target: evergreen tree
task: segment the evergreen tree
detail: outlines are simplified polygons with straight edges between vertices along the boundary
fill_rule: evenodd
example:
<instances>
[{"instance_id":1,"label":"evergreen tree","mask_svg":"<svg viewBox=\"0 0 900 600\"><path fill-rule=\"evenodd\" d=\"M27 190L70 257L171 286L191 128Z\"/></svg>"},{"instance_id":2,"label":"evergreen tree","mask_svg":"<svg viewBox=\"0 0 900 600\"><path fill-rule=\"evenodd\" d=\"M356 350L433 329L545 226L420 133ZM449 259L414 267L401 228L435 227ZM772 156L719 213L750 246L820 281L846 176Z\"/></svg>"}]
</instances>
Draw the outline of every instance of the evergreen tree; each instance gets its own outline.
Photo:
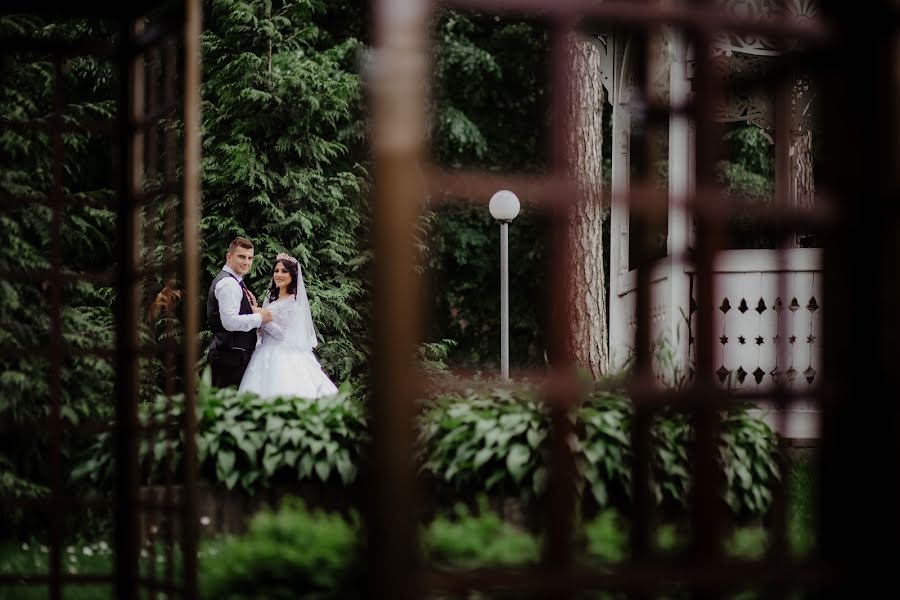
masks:
<instances>
[{"instance_id":1,"label":"evergreen tree","mask_svg":"<svg viewBox=\"0 0 900 600\"><path fill-rule=\"evenodd\" d=\"M290 0L279 3L263 1L214 0L207 4L203 40L203 203L202 236L205 273L204 291L224 261L225 250L235 235L245 235L254 241L257 260L249 282L259 296L268 285L275 254L284 250L297 257L303 268L314 320L322 342L318 350L326 371L340 380L365 368L366 336L364 331L366 298L365 274L368 219L362 86L356 65L363 45L353 37L334 41L316 21L325 17L327 4L318 0Z\"/></svg>"},{"instance_id":2,"label":"evergreen tree","mask_svg":"<svg viewBox=\"0 0 900 600\"><path fill-rule=\"evenodd\" d=\"M79 274L103 272L110 268L115 234L109 139L104 135L77 128L80 123L109 121L114 113L111 63L88 57L78 57L61 62L62 109L63 121L70 126L62 135L61 193L76 200L63 208L60 228L61 269L73 275L62 289L61 331L65 349L113 347L112 290L107 284L92 283L89 278L79 279ZM40 271L52 268L51 206L47 200L26 201L48 197L53 183L53 141L46 126L53 112L54 66L51 57L32 53L3 53L0 60L0 192L4 205L0 220L5 242L0 245L0 272ZM39 351L56 343L51 332L52 290L47 281L10 279L0 280L0 346L21 349L20 353L0 356L0 420L41 424L49 417L51 388L50 363ZM111 417L113 373L110 363L103 358L76 355L63 358L60 376L62 421L70 424ZM0 443L0 495L32 495L45 493L49 477L45 435L14 431L5 432ZM41 39L66 39L88 36L108 36L102 25L76 21L57 26L36 18L8 17L0 18L0 35L31 35ZM67 436L61 451L66 462L75 450L74 436ZM71 463L63 462L64 473Z\"/></svg>"}]
</instances>

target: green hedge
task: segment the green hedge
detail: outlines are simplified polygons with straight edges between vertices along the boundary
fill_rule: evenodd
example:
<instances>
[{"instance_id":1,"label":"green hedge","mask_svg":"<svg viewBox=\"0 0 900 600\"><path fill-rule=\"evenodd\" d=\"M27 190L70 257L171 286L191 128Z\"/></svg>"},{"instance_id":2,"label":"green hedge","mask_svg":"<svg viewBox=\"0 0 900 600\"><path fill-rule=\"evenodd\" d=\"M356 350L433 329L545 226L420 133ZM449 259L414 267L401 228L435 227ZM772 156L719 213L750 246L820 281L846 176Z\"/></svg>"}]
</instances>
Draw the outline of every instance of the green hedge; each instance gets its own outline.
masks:
<instances>
[{"instance_id":1,"label":"green hedge","mask_svg":"<svg viewBox=\"0 0 900 600\"><path fill-rule=\"evenodd\" d=\"M264 400L251 393L239 393L233 388L215 389L210 386L208 370L202 379L198 396L198 457L201 477L230 489L239 488L250 493L277 483L292 483L310 481L348 485L355 481L367 433L364 406L348 384L343 384L336 395L313 399L290 397ZM167 469L179 477L183 439L160 438L150 441L144 440L140 447L142 482L148 484L164 481ZM111 434L99 438L83 461L73 473L73 478L96 489L109 489L112 473ZM166 423L176 428L183 413L183 397L179 395L169 400L161 396L153 403L141 407L140 418L143 423Z\"/></svg>"},{"instance_id":2,"label":"green hedge","mask_svg":"<svg viewBox=\"0 0 900 600\"><path fill-rule=\"evenodd\" d=\"M466 497L482 491L499 496L518 496L529 502L544 489L547 478L547 415L537 388L521 387L515 389L499 388L443 396L432 401L420 415L420 447L423 473L429 476L436 488ZM570 440L578 476L576 483L579 496L599 509L627 504L631 489L630 470L632 455L630 444L631 404L624 395L597 389L578 407L574 438ZM723 498L736 516L749 517L766 514L772 499L771 490L780 475L776 463L777 437L764 421L748 413L747 406L737 405L722 414L722 433L719 443L719 461L727 478ZM687 507L691 473L689 450L693 433L688 416L667 410L657 416L652 429L653 442L652 489L661 508L677 510Z\"/></svg>"},{"instance_id":3,"label":"green hedge","mask_svg":"<svg viewBox=\"0 0 900 600\"><path fill-rule=\"evenodd\" d=\"M311 400L296 398L261 399L252 394L212 389L205 380L198 396L200 474L205 480L252 493L278 483L317 482L344 487L354 484L365 456L368 434L364 399L345 384L335 396ZM460 393L445 393L422 404L418 416L418 455L421 474L438 496L452 501L485 493L495 498L518 497L527 504L539 497L547 481L548 417L538 388L519 383L513 387L492 387ZM577 490L583 501L597 509L628 505L630 492L630 433L632 414L630 401L619 392L600 389L591 392L574 414L575 434L569 443L575 459ZM775 434L761 419L751 416L744 406L737 405L723 415L718 457L727 480L722 498L737 517L752 517L766 514L778 476ZM661 508L679 511L686 507L691 475L689 453L693 430L685 414L666 411L658 414L652 428L653 442L652 489ZM108 489L111 472L110 437L100 438L73 476L102 489ZM168 460L169 443L161 439L141 446L143 482L162 482L167 468L179 469L180 443L174 444L174 465ZM161 400L142 407L142 420L176 424L182 407L177 398L172 403Z\"/></svg>"}]
</instances>

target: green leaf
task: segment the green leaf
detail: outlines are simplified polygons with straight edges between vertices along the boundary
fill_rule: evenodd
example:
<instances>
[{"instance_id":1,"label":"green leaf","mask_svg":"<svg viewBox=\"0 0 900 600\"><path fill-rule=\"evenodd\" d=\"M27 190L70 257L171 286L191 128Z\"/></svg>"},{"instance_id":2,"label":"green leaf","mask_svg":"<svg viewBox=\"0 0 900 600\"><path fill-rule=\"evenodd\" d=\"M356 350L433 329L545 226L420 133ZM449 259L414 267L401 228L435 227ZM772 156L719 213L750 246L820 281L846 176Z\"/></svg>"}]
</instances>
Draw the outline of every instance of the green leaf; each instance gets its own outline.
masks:
<instances>
[{"instance_id":1,"label":"green leaf","mask_svg":"<svg viewBox=\"0 0 900 600\"><path fill-rule=\"evenodd\" d=\"M298 468L298 472L301 479L306 479L312 474L313 468L315 462L313 457L310 453L305 453L302 457L299 462Z\"/></svg>"},{"instance_id":2,"label":"green leaf","mask_svg":"<svg viewBox=\"0 0 900 600\"><path fill-rule=\"evenodd\" d=\"M489 448L484 448L476 453L473 463L473 467L477 469L483 465L492 457L494 453L493 449Z\"/></svg>"},{"instance_id":3,"label":"green leaf","mask_svg":"<svg viewBox=\"0 0 900 600\"><path fill-rule=\"evenodd\" d=\"M530 452L529 448L522 444L513 444L510 448L506 461L507 468L517 484L524 477L526 470L526 465L530 457Z\"/></svg>"},{"instance_id":4,"label":"green leaf","mask_svg":"<svg viewBox=\"0 0 900 600\"><path fill-rule=\"evenodd\" d=\"M526 437L530 447L533 449L537 450L544 439L546 435L546 431L541 431L533 428L529 428L526 434Z\"/></svg>"},{"instance_id":5,"label":"green leaf","mask_svg":"<svg viewBox=\"0 0 900 600\"><path fill-rule=\"evenodd\" d=\"M267 476L271 477L280 465L280 455L277 450L277 449L272 446L267 446L262 460L264 469Z\"/></svg>"},{"instance_id":6,"label":"green leaf","mask_svg":"<svg viewBox=\"0 0 900 600\"><path fill-rule=\"evenodd\" d=\"M335 464L338 471L344 484L348 485L353 482L356 476L356 468L351 461L345 452L339 452L335 458Z\"/></svg>"},{"instance_id":7,"label":"green leaf","mask_svg":"<svg viewBox=\"0 0 900 600\"><path fill-rule=\"evenodd\" d=\"M247 457L251 464L256 464L257 458L257 449L250 440L249 438L241 437L236 443L238 447Z\"/></svg>"},{"instance_id":8,"label":"green leaf","mask_svg":"<svg viewBox=\"0 0 900 600\"><path fill-rule=\"evenodd\" d=\"M608 495L606 486L603 480L598 479L591 487L591 491L594 498L600 507L606 507L608 500Z\"/></svg>"},{"instance_id":9,"label":"green leaf","mask_svg":"<svg viewBox=\"0 0 900 600\"><path fill-rule=\"evenodd\" d=\"M331 464L323 460L315 462L315 469L316 473L319 477L322 482L326 482L330 473L331 469Z\"/></svg>"},{"instance_id":10,"label":"green leaf","mask_svg":"<svg viewBox=\"0 0 900 600\"><path fill-rule=\"evenodd\" d=\"M217 477L222 481L228 480L232 474L235 474L235 481L238 474L234 471L235 459L235 455L233 451L229 450L222 450L217 454L216 465Z\"/></svg>"}]
</instances>

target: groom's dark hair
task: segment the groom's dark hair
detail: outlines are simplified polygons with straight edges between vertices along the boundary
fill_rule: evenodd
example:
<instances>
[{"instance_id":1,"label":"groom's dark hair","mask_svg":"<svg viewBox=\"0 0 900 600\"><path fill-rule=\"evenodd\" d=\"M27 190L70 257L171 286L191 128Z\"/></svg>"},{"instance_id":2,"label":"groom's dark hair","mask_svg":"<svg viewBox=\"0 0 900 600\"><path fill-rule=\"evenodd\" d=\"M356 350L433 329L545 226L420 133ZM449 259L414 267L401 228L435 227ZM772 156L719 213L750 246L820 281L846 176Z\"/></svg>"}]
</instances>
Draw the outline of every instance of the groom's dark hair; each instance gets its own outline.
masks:
<instances>
[{"instance_id":1,"label":"groom's dark hair","mask_svg":"<svg viewBox=\"0 0 900 600\"><path fill-rule=\"evenodd\" d=\"M239 247L247 249L253 249L253 245L251 241L243 237L238 236L230 244L227 253L232 255L237 249Z\"/></svg>"}]
</instances>

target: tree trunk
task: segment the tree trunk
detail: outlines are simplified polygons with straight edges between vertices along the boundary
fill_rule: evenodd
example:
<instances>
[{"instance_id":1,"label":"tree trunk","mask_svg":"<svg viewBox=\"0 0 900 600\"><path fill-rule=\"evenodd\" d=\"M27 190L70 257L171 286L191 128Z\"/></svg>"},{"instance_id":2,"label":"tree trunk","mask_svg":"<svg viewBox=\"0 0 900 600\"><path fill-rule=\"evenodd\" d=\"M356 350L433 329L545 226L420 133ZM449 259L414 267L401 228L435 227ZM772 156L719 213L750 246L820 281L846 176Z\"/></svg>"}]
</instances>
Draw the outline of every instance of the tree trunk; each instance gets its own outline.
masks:
<instances>
[{"instance_id":1,"label":"tree trunk","mask_svg":"<svg viewBox=\"0 0 900 600\"><path fill-rule=\"evenodd\" d=\"M594 45L573 34L570 39L573 68L571 103L572 126L568 140L573 178L578 182L581 192L580 201L573 210L571 225L572 270L570 274L572 355L578 364L590 370L595 378L607 373L609 362L605 275L604 271L602 226L604 209L602 198L602 123L604 100L601 78L600 50Z\"/></svg>"},{"instance_id":2,"label":"tree trunk","mask_svg":"<svg viewBox=\"0 0 900 600\"><path fill-rule=\"evenodd\" d=\"M812 130L807 130L803 132L795 132L792 137L791 158L792 200L794 207L808 209L814 205L815 190L813 173L812 150ZM796 246L808 246L815 242L810 233L801 232L796 235Z\"/></svg>"}]
</instances>

